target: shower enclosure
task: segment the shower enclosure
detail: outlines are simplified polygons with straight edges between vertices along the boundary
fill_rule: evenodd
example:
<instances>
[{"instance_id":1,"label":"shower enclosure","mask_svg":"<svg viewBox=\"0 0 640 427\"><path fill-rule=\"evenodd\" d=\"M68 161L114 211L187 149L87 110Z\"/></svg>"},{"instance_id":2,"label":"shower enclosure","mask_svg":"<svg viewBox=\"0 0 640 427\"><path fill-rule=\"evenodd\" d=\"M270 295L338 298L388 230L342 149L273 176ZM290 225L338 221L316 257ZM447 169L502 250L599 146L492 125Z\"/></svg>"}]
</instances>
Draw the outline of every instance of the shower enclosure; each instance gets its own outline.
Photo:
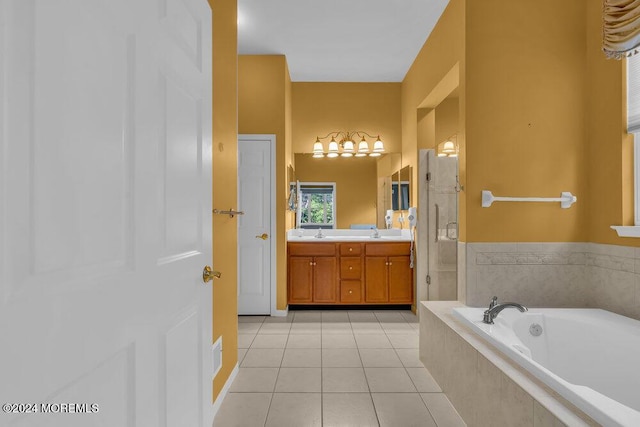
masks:
<instances>
[{"instance_id":1,"label":"shower enclosure","mask_svg":"<svg viewBox=\"0 0 640 427\"><path fill-rule=\"evenodd\" d=\"M419 155L418 240L417 287L418 300L457 300L458 230L458 157L437 157L434 150L420 150Z\"/></svg>"}]
</instances>

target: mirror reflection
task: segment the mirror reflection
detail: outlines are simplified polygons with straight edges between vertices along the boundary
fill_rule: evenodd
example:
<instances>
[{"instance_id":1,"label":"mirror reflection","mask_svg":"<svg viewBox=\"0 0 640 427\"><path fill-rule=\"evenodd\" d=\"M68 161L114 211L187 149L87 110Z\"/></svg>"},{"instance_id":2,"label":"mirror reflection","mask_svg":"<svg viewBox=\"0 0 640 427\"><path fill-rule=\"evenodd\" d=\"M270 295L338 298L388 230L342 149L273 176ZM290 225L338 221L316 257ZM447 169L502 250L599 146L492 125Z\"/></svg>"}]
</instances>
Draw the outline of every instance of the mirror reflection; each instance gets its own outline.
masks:
<instances>
[{"instance_id":1,"label":"mirror reflection","mask_svg":"<svg viewBox=\"0 0 640 427\"><path fill-rule=\"evenodd\" d=\"M308 224L314 223L316 228L385 228L385 215L388 210L406 211L411 204L411 167L402 168L401 153L389 153L379 157L317 159L306 153L295 153L295 177L301 185L310 188L321 186L335 185L334 195L331 199L331 206L324 204L322 212L331 212L332 221L321 224L310 220ZM312 217L309 212L305 218ZM314 207L309 203L309 210ZM394 228L399 225L394 222Z\"/></svg>"}]
</instances>

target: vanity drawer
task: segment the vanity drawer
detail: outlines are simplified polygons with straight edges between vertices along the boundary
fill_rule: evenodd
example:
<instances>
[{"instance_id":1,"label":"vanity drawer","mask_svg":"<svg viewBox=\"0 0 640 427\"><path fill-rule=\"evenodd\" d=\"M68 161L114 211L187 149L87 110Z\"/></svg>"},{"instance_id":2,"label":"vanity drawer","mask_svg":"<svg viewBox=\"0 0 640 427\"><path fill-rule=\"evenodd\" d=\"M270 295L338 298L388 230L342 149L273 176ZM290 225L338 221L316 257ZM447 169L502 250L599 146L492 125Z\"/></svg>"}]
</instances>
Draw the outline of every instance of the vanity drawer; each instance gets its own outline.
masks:
<instances>
[{"instance_id":1,"label":"vanity drawer","mask_svg":"<svg viewBox=\"0 0 640 427\"><path fill-rule=\"evenodd\" d=\"M361 254L362 250L362 244L358 243L341 243L340 246L340 255L343 256L358 256Z\"/></svg>"},{"instance_id":2,"label":"vanity drawer","mask_svg":"<svg viewBox=\"0 0 640 427\"><path fill-rule=\"evenodd\" d=\"M289 255L298 256L336 256L336 243L318 243L314 242L312 243L288 243L288 251Z\"/></svg>"},{"instance_id":3,"label":"vanity drawer","mask_svg":"<svg viewBox=\"0 0 640 427\"><path fill-rule=\"evenodd\" d=\"M340 257L340 275L341 279L361 279L361 257Z\"/></svg>"},{"instance_id":4,"label":"vanity drawer","mask_svg":"<svg viewBox=\"0 0 640 427\"><path fill-rule=\"evenodd\" d=\"M340 302L345 303L361 303L361 280L342 280L340 283Z\"/></svg>"},{"instance_id":5,"label":"vanity drawer","mask_svg":"<svg viewBox=\"0 0 640 427\"><path fill-rule=\"evenodd\" d=\"M393 243L389 242L387 243L367 243L366 245L365 252L367 256L389 256L410 255L410 242L395 242Z\"/></svg>"}]
</instances>

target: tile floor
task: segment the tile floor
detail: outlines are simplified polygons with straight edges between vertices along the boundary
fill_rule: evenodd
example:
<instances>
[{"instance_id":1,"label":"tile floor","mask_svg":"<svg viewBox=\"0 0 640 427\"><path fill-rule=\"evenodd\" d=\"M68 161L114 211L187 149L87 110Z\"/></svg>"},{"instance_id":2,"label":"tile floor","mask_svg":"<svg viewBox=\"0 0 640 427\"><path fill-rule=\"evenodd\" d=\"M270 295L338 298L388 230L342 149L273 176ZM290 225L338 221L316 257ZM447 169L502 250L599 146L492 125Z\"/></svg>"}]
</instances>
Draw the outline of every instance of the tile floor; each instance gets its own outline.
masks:
<instances>
[{"instance_id":1,"label":"tile floor","mask_svg":"<svg viewBox=\"0 0 640 427\"><path fill-rule=\"evenodd\" d=\"M240 426L245 427L261 426L294 427L319 426L367 426L396 427L423 426L456 427L465 425L440 388L418 359L418 318L409 311L291 311L287 317L239 316L239 372L214 421L214 427Z\"/></svg>"}]
</instances>

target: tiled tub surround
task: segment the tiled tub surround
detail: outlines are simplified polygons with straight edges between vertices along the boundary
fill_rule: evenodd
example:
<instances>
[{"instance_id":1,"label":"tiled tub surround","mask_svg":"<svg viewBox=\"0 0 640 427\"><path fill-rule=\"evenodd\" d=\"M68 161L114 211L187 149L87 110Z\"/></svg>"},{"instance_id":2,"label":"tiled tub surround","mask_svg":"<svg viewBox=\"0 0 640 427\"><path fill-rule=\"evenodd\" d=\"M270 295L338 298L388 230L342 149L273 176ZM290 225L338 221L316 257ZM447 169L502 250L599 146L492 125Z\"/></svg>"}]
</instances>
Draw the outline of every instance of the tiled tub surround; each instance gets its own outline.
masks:
<instances>
[{"instance_id":1,"label":"tiled tub surround","mask_svg":"<svg viewBox=\"0 0 640 427\"><path fill-rule=\"evenodd\" d=\"M500 301L515 301L531 307L589 307L600 308L640 320L640 248L590 243L468 243L460 245L459 249L466 250L466 269L463 282L467 294L460 293L459 299L470 306L481 307L487 306L492 296L497 295Z\"/></svg>"},{"instance_id":2,"label":"tiled tub surround","mask_svg":"<svg viewBox=\"0 0 640 427\"><path fill-rule=\"evenodd\" d=\"M421 302L419 307L420 313L420 358L469 427L495 425L531 427L554 426L595 426L599 425L557 394L458 322L451 313L452 308L464 306L457 302Z\"/></svg>"}]
</instances>

